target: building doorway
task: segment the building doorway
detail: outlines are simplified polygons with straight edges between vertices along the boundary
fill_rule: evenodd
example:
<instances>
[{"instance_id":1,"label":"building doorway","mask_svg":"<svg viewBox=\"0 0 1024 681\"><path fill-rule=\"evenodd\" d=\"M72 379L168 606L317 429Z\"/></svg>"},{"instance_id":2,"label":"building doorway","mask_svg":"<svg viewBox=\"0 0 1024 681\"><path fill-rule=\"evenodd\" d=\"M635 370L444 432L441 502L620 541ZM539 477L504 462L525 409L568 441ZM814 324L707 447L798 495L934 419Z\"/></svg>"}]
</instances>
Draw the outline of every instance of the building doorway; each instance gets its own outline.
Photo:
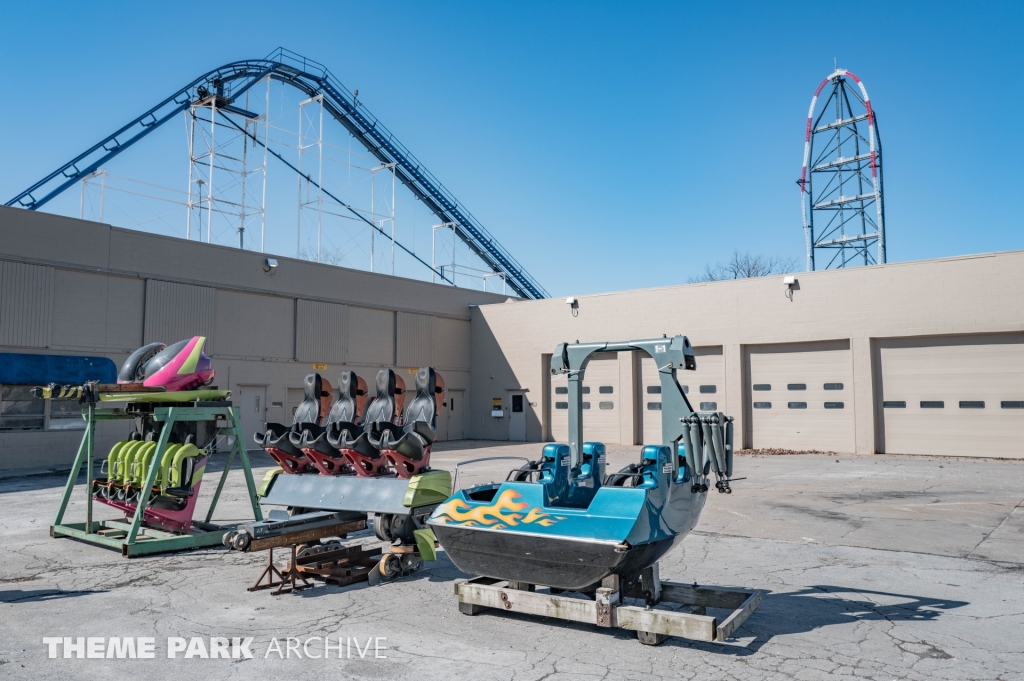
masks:
<instances>
[{"instance_id":1,"label":"building doorway","mask_svg":"<svg viewBox=\"0 0 1024 681\"><path fill-rule=\"evenodd\" d=\"M517 392L510 395L511 404L509 426L509 441L526 441L526 428L525 393Z\"/></svg>"},{"instance_id":2,"label":"building doorway","mask_svg":"<svg viewBox=\"0 0 1024 681\"><path fill-rule=\"evenodd\" d=\"M255 448L254 434L258 432L264 432L266 425L266 396L267 386L239 386L238 391L240 406L240 421L245 440L244 444L247 450Z\"/></svg>"}]
</instances>

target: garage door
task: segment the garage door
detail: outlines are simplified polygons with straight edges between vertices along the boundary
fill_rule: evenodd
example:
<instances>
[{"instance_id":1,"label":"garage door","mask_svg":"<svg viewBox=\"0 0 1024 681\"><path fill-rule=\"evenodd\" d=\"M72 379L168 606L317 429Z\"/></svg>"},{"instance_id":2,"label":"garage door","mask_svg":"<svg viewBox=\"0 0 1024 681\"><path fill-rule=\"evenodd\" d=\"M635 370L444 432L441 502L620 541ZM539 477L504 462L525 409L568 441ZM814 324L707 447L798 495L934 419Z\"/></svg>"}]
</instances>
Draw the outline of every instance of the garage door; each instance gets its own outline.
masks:
<instances>
[{"instance_id":1,"label":"garage door","mask_svg":"<svg viewBox=\"0 0 1024 681\"><path fill-rule=\"evenodd\" d=\"M876 403L881 405L880 450L888 453L1007 457L1024 458L1024 333L989 336L966 336L935 339L906 339L877 341L876 349L881 379L876 387Z\"/></svg>"},{"instance_id":2,"label":"garage door","mask_svg":"<svg viewBox=\"0 0 1024 681\"><path fill-rule=\"evenodd\" d=\"M697 366L695 371L677 371L677 379L682 386L692 407L699 411L712 411L723 410L725 406L724 383L724 364L721 346L694 348ZM641 405L643 441L646 444L661 444L662 439L661 402L661 386L660 377L654 360L646 356L641 357Z\"/></svg>"},{"instance_id":3,"label":"garage door","mask_svg":"<svg viewBox=\"0 0 1024 681\"><path fill-rule=\"evenodd\" d=\"M749 440L754 448L774 448L844 452L855 452L852 365L849 342L845 341L749 346L746 353L748 382L746 387L750 434Z\"/></svg>"},{"instance_id":4,"label":"garage door","mask_svg":"<svg viewBox=\"0 0 1024 681\"><path fill-rule=\"evenodd\" d=\"M589 360L584 372L582 389L583 406L584 440L606 443L620 443L619 412L620 407L619 366L616 353L602 353ZM557 442L568 442L568 391L566 375L552 376L552 399L554 406L551 423L552 437Z\"/></svg>"}]
</instances>

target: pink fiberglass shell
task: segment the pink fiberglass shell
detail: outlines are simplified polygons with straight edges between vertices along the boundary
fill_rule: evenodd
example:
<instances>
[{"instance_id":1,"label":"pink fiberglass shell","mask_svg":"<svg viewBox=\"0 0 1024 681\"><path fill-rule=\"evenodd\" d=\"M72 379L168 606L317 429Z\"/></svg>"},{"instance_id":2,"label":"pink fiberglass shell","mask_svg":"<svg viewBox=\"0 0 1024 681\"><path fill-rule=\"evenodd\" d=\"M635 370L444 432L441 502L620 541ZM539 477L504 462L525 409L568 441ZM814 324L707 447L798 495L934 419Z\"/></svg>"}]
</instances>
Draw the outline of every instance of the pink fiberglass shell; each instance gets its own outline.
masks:
<instances>
[{"instance_id":1,"label":"pink fiberglass shell","mask_svg":"<svg viewBox=\"0 0 1024 681\"><path fill-rule=\"evenodd\" d=\"M153 365L156 371L144 379L145 387L164 387L166 391L182 391L195 389L210 382L215 374L211 360L203 351L206 337L196 336L189 340L173 344L154 356L146 365ZM147 366L147 375L151 366Z\"/></svg>"}]
</instances>

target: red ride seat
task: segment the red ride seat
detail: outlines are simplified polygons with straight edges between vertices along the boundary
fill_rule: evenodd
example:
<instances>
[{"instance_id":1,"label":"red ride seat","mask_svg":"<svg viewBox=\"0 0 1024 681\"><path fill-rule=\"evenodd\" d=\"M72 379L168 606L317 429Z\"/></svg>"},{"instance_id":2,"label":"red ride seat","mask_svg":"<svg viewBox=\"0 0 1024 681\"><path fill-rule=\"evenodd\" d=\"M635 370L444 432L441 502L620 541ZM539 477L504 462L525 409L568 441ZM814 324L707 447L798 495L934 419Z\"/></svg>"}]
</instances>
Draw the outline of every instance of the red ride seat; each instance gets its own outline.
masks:
<instances>
[{"instance_id":1,"label":"red ride seat","mask_svg":"<svg viewBox=\"0 0 1024 681\"><path fill-rule=\"evenodd\" d=\"M290 438L294 434L301 436L302 431L308 427L319 428L322 413L327 411L323 406L325 392L329 405L330 385L315 373L306 376L304 380L304 399L297 408L290 428L278 423L268 423L266 432L254 434L254 438L274 460L278 462L285 473L293 474L311 472L319 472L307 456Z\"/></svg>"},{"instance_id":2,"label":"red ride seat","mask_svg":"<svg viewBox=\"0 0 1024 681\"><path fill-rule=\"evenodd\" d=\"M357 475L368 477L380 475L386 473L387 459L381 455L381 435L397 427L392 424L397 411L398 379L393 370L383 369L378 372L375 383L376 396L367 408L362 433L354 429L341 431L332 442L338 442L337 446L342 449L355 468Z\"/></svg>"},{"instance_id":3,"label":"red ride seat","mask_svg":"<svg viewBox=\"0 0 1024 681\"><path fill-rule=\"evenodd\" d=\"M438 390L437 375L432 367L423 367L417 372L415 381L416 393L415 397L407 403L403 420L403 426L390 428L382 431L380 447L383 455L400 478L408 478L429 469L429 460L431 445L436 440L437 395Z\"/></svg>"},{"instance_id":4,"label":"red ride seat","mask_svg":"<svg viewBox=\"0 0 1024 681\"><path fill-rule=\"evenodd\" d=\"M365 384L354 372L346 371L341 374L339 382L339 398L330 409L325 426L319 427L306 426L299 438L293 433L291 438L293 443L298 445L322 475L352 474L358 472L354 465L345 455L345 444L349 439L349 433L356 433L360 431L358 424L362 404L365 400Z\"/></svg>"}]
</instances>

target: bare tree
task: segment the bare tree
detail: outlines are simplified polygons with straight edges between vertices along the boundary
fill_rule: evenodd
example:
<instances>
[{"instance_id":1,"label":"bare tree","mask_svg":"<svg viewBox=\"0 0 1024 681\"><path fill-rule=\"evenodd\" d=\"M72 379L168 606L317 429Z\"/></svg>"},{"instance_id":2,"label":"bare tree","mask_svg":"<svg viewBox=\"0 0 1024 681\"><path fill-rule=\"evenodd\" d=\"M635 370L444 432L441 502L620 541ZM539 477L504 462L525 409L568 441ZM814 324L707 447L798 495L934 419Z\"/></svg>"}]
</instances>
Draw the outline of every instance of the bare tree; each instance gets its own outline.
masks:
<instances>
[{"instance_id":1,"label":"bare tree","mask_svg":"<svg viewBox=\"0 0 1024 681\"><path fill-rule=\"evenodd\" d=\"M320 255L320 263L337 266L347 266L343 255L339 249L326 245L322 247ZM317 252L315 247L311 245L305 245L300 252L300 258L308 261L317 262Z\"/></svg>"},{"instance_id":2,"label":"bare tree","mask_svg":"<svg viewBox=\"0 0 1024 681\"><path fill-rule=\"evenodd\" d=\"M748 253L741 254L736 251L728 262L715 264L706 264L703 273L689 278L688 283L699 283L765 276L792 272L798 267L795 258L783 258L779 256L770 256L752 255Z\"/></svg>"}]
</instances>

